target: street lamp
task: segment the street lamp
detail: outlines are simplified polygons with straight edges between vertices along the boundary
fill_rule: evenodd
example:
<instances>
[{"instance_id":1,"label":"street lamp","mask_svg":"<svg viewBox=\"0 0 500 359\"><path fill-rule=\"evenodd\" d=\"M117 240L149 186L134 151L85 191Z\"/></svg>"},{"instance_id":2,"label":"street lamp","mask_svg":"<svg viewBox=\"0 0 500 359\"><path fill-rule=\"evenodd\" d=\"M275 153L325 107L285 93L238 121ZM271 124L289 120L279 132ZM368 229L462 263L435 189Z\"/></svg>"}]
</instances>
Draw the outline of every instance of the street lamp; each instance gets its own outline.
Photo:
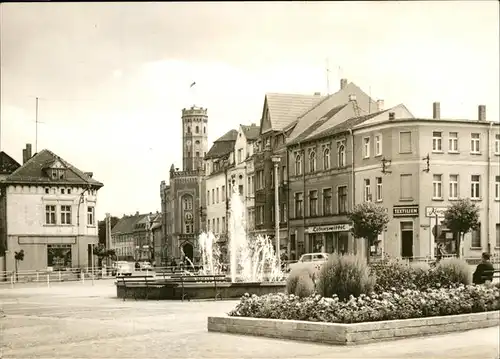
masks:
<instances>
[{"instance_id":1,"label":"street lamp","mask_svg":"<svg viewBox=\"0 0 500 359\"><path fill-rule=\"evenodd\" d=\"M278 268L281 268L280 247L280 239L279 232L280 228L279 223L279 189L278 174L279 164L282 159L278 156L273 156L272 161L274 165L274 181L275 189L274 193L275 197L275 230L276 252L277 258Z\"/></svg>"}]
</instances>

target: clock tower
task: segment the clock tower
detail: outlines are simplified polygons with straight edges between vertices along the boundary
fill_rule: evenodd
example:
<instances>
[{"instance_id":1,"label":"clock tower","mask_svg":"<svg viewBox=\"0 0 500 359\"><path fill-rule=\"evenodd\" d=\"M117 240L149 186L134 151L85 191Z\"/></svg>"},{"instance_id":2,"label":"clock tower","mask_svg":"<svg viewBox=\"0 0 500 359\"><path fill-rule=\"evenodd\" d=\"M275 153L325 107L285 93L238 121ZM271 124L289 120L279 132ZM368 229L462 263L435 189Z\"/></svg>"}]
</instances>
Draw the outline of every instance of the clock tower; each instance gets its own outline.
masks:
<instances>
[{"instance_id":1,"label":"clock tower","mask_svg":"<svg viewBox=\"0 0 500 359\"><path fill-rule=\"evenodd\" d=\"M201 107L192 106L191 108L182 110L183 136L182 146L183 160L183 170L188 171L199 170L203 169L204 158L208 149L207 124L208 121L207 110Z\"/></svg>"}]
</instances>

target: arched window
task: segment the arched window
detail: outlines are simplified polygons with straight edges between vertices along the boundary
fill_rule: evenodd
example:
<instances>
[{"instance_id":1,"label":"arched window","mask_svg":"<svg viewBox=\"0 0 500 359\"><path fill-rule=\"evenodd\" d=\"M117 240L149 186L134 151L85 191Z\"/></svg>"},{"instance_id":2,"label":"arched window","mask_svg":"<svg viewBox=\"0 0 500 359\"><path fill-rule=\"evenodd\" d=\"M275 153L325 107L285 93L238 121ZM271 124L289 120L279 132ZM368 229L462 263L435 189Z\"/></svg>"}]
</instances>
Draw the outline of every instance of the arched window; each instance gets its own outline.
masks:
<instances>
[{"instance_id":1,"label":"arched window","mask_svg":"<svg viewBox=\"0 0 500 359\"><path fill-rule=\"evenodd\" d=\"M204 127L203 132L204 130L204 135L206 132L206 127Z\"/></svg>"},{"instance_id":2,"label":"arched window","mask_svg":"<svg viewBox=\"0 0 500 359\"><path fill-rule=\"evenodd\" d=\"M191 196L187 195L183 197L183 209L186 210L192 210L193 203L192 198Z\"/></svg>"},{"instance_id":3,"label":"arched window","mask_svg":"<svg viewBox=\"0 0 500 359\"><path fill-rule=\"evenodd\" d=\"M323 169L326 170L330 168L330 150L331 149L327 148L324 150L323 157Z\"/></svg>"},{"instance_id":4,"label":"arched window","mask_svg":"<svg viewBox=\"0 0 500 359\"><path fill-rule=\"evenodd\" d=\"M191 133L191 129L190 126L187 126L187 133Z\"/></svg>"},{"instance_id":5,"label":"arched window","mask_svg":"<svg viewBox=\"0 0 500 359\"><path fill-rule=\"evenodd\" d=\"M314 150L310 152L309 157L309 172L315 172L316 170L316 154Z\"/></svg>"},{"instance_id":6,"label":"arched window","mask_svg":"<svg viewBox=\"0 0 500 359\"><path fill-rule=\"evenodd\" d=\"M195 128L195 133L198 134L199 132L199 128L197 125Z\"/></svg>"},{"instance_id":7,"label":"arched window","mask_svg":"<svg viewBox=\"0 0 500 359\"><path fill-rule=\"evenodd\" d=\"M295 174L297 175L301 175L302 173L302 162L301 155L299 154L297 154L295 160Z\"/></svg>"},{"instance_id":8,"label":"arched window","mask_svg":"<svg viewBox=\"0 0 500 359\"><path fill-rule=\"evenodd\" d=\"M345 165L345 148L344 144L340 144L338 147L338 167L344 167Z\"/></svg>"},{"instance_id":9,"label":"arched window","mask_svg":"<svg viewBox=\"0 0 500 359\"><path fill-rule=\"evenodd\" d=\"M190 234L194 233L193 210L193 197L187 194L183 196L181 200L182 204L182 217L184 226L183 227L183 233L186 234Z\"/></svg>"}]
</instances>

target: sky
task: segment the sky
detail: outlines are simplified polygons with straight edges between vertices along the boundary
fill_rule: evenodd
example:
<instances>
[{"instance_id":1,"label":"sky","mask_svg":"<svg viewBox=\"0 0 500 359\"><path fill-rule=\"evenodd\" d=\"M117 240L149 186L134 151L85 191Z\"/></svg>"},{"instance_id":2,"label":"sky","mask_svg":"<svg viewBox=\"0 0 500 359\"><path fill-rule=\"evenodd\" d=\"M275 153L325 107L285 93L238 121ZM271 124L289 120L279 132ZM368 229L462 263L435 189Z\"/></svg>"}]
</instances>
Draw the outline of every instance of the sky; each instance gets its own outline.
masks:
<instances>
[{"instance_id":1,"label":"sky","mask_svg":"<svg viewBox=\"0 0 500 359\"><path fill-rule=\"evenodd\" d=\"M339 89L340 78L347 78L377 99L384 99L386 108L403 102L415 116L431 117L433 101L441 102L441 117L477 119L477 105L485 104L488 121L499 121L499 5L498 1L408 2L264 2L66 3L0 3L1 121L0 148L22 164L22 150L26 143L36 144L36 100L38 96L38 150L49 149L81 170L94 172L94 178L105 183L98 196L97 216L102 219L107 212L119 217L137 212L147 213L161 210L159 185L162 180L168 181L169 166L182 167L181 136L181 110L194 104L208 108L208 134L210 143L238 124L260 123L265 92L301 93L334 92Z\"/></svg>"}]
</instances>

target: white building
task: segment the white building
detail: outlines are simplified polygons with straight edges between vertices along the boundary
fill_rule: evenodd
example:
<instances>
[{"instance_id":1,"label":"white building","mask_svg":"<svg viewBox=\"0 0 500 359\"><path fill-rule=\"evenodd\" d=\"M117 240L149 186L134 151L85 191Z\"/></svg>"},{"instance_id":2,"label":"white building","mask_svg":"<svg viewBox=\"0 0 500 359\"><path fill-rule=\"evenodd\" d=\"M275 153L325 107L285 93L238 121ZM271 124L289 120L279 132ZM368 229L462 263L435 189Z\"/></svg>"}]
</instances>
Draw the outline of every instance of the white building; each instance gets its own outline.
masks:
<instances>
[{"instance_id":1,"label":"white building","mask_svg":"<svg viewBox=\"0 0 500 359\"><path fill-rule=\"evenodd\" d=\"M230 193L228 171L234 164L234 152L235 144L238 134L237 130L231 130L215 141L205 157L205 163L206 175L205 179L206 197L206 230L212 232L221 236L221 239L225 239L225 233L227 233L228 200Z\"/></svg>"},{"instance_id":2,"label":"white building","mask_svg":"<svg viewBox=\"0 0 500 359\"><path fill-rule=\"evenodd\" d=\"M55 269L85 267L91 265L91 253L90 244L98 244L98 229L96 216L97 191L104 185L92 178L92 173L84 173L50 151L45 149L31 157L31 153L25 153L25 163L3 180L0 184L0 229L0 240L6 250L0 258L1 270L12 271L15 267L14 253L24 249L24 260L18 263L18 270L40 270L51 266Z\"/></svg>"},{"instance_id":3,"label":"white building","mask_svg":"<svg viewBox=\"0 0 500 359\"><path fill-rule=\"evenodd\" d=\"M234 147L234 165L228 169L228 176L231 184L234 182L237 187L246 208L245 215L247 233L254 229L254 174L253 157L254 143L258 140L260 132L260 127L254 124L248 125L240 125Z\"/></svg>"}]
</instances>

